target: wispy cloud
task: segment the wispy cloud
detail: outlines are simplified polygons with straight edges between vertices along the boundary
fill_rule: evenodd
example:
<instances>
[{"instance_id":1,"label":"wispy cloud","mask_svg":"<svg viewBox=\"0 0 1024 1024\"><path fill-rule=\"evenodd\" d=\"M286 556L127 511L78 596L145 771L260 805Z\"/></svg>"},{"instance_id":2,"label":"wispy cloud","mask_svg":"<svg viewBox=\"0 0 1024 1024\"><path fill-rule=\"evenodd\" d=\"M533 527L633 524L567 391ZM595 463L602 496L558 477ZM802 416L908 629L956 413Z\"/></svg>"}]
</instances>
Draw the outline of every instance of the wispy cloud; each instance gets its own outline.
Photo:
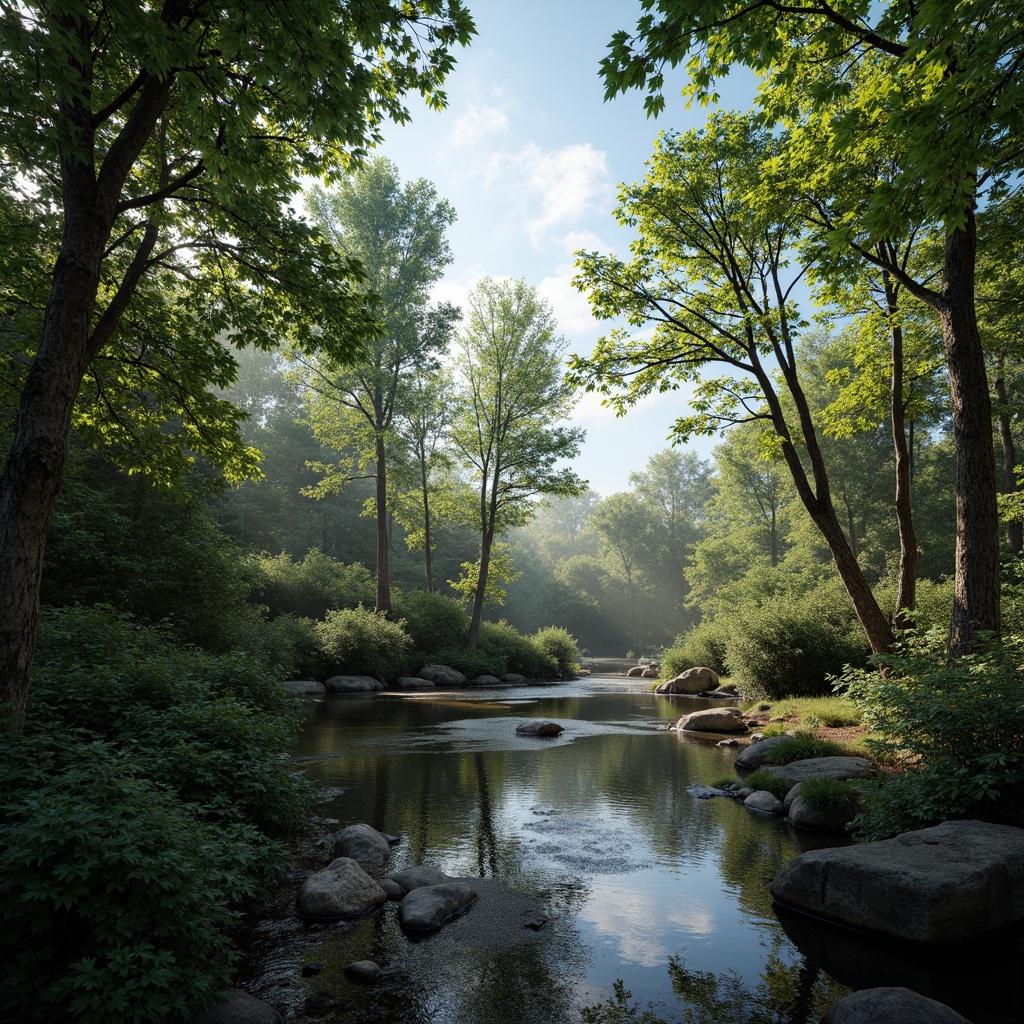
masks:
<instances>
[{"instance_id":1,"label":"wispy cloud","mask_svg":"<svg viewBox=\"0 0 1024 1024\"><path fill-rule=\"evenodd\" d=\"M488 104L470 104L466 110L456 118L449 132L448 139L451 146L460 149L474 148L491 143L509 134L509 120L506 111L499 106Z\"/></svg>"}]
</instances>

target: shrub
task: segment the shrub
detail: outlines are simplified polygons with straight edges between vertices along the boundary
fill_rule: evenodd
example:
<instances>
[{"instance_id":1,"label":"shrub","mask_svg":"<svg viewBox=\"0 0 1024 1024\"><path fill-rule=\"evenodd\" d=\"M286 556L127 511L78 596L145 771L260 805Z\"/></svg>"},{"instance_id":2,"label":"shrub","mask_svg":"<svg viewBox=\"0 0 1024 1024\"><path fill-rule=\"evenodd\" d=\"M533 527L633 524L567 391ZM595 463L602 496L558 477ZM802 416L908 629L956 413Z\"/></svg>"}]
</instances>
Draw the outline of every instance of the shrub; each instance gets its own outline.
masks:
<instances>
[{"instance_id":1,"label":"shrub","mask_svg":"<svg viewBox=\"0 0 1024 1024\"><path fill-rule=\"evenodd\" d=\"M792 736L788 736L772 746L766 755L766 763L775 766L787 764L795 761L821 757L838 756L848 753L841 745L832 741L821 739L806 731L800 731Z\"/></svg>"},{"instance_id":2,"label":"shrub","mask_svg":"<svg viewBox=\"0 0 1024 1024\"><path fill-rule=\"evenodd\" d=\"M727 675L729 671L726 656L728 637L728 628L725 621L710 619L700 623L685 634L678 636L673 646L661 654L661 678L673 678L681 672L694 667L709 667L720 675Z\"/></svg>"},{"instance_id":3,"label":"shrub","mask_svg":"<svg viewBox=\"0 0 1024 1024\"><path fill-rule=\"evenodd\" d=\"M744 785L752 789L768 791L778 799L783 800L794 784L768 771L759 769L752 772L743 779Z\"/></svg>"},{"instance_id":4,"label":"shrub","mask_svg":"<svg viewBox=\"0 0 1024 1024\"><path fill-rule=\"evenodd\" d=\"M468 635L469 616L458 602L439 594L420 591L413 591L406 593L395 593L395 611L405 622L405 630L410 636L413 650L423 655L432 655L441 650L464 646Z\"/></svg>"},{"instance_id":5,"label":"shrub","mask_svg":"<svg viewBox=\"0 0 1024 1024\"><path fill-rule=\"evenodd\" d=\"M547 657L554 660L556 664L556 675L560 678L575 678L578 674L580 666L580 653L576 641L568 631L559 627L551 626L540 630L532 637L533 644Z\"/></svg>"},{"instance_id":6,"label":"shrub","mask_svg":"<svg viewBox=\"0 0 1024 1024\"><path fill-rule=\"evenodd\" d=\"M773 701L785 696L824 696L832 690L829 677L840 674L848 664L862 665L868 651L862 634L852 631L845 614L828 614L817 604L816 591L807 597L796 601L774 600L743 615L741 626L729 631L727 659L733 674L741 679L749 695L763 696Z\"/></svg>"},{"instance_id":7,"label":"shrub","mask_svg":"<svg viewBox=\"0 0 1024 1024\"><path fill-rule=\"evenodd\" d=\"M986 645L976 653L951 660L945 656L945 629L905 637L891 654L872 659L876 664L884 660L887 675L871 669L849 672L840 680L850 698L862 708L865 722L879 735L867 743L874 756L903 769L879 781L872 790L867 808L854 822L859 838L878 839L952 819L974 818L1024 827L1024 649L1020 637Z\"/></svg>"},{"instance_id":8,"label":"shrub","mask_svg":"<svg viewBox=\"0 0 1024 1024\"><path fill-rule=\"evenodd\" d=\"M857 787L848 781L826 778L812 778L801 783L800 796L810 809L824 813L853 815L857 810L861 800L861 792Z\"/></svg>"},{"instance_id":9,"label":"shrub","mask_svg":"<svg viewBox=\"0 0 1024 1024\"><path fill-rule=\"evenodd\" d=\"M362 604L373 605L375 598L375 588L372 573L361 564L345 564L313 548L301 561L293 561L289 554L253 556L250 561L252 580L250 599L266 608L271 619L286 613L313 619L323 619L329 610L358 607Z\"/></svg>"},{"instance_id":10,"label":"shrub","mask_svg":"<svg viewBox=\"0 0 1024 1024\"><path fill-rule=\"evenodd\" d=\"M408 648L411 642L401 623L392 622L379 614L360 608L329 611L324 620L315 625L314 632L320 643L329 674L368 675L387 683L407 673L409 668Z\"/></svg>"},{"instance_id":11,"label":"shrub","mask_svg":"<svg viewBox=\"0 0 1024 1024\"><path fill-rule=\"evenodd\" d=\"M469 650L463 646L447 648L437 652L438 660L460 671L470 679L486 674L499 677L506 673L517 673L532 678L554 678L558 672L558 664L554 657L547 655L534 638L524 637L511 625L503 620L497 623L481 622L476 650Z\"/></svg>"}]
</instances>

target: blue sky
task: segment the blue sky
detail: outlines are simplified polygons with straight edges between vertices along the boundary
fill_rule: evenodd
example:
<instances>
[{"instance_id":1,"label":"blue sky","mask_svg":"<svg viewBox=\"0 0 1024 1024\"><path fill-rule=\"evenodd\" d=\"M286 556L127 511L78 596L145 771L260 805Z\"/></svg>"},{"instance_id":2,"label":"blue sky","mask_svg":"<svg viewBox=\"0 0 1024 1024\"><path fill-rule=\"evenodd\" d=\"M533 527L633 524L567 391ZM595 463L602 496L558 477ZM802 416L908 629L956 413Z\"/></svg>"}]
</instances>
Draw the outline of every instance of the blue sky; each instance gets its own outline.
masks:
<instances>
[{"instance_id":1,"label":"blue sky","mask_svg":"<svg viewBox=\"0 0 1024 1024\"><path fill-rule=\"evenodd\" d=\"M640 92L605 102L598 66L614 30L632 29L641 10L636 0L468 0L479 32L448 81L449 108L440 114L412 103L413 123L388 129L380 152L394 161L403 180L427 178L457 210L458 220L449 233L454 260L436 296L462 304L467 291L483 276L524 278L549 301L571 352L590 352L596 339L611 326L592 320L585 297L572 289L573 253L579 249L626 252L630 237L612 218L618 184L641 179L658 130L691 128L704 122L708 112L697 107L687 110L677 91L667 90L667 111L656 121L646 117ZM627 489L629 472L643 469L649 457L667 446L672 421L684 410L681 392L652 398L619 420L593 396L582 396L574 420L588 431L582 455L573 465L603 495ZM748 107L752 92L738 83L722 90L723 105ZM706 441L696 449L706 456L711 447Z\"/></svg>"}]
</instances>

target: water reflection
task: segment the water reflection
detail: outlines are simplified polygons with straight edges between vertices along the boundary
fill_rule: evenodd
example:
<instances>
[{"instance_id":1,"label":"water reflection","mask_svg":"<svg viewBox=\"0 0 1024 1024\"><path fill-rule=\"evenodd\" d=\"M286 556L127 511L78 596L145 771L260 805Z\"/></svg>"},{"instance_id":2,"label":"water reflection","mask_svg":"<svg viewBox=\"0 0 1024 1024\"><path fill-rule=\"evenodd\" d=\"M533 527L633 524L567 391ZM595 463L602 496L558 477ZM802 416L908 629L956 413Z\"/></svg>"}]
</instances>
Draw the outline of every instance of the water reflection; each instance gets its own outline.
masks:
<instances>
[{"instance_id":1,"label":"water reflection","mask_svg":"<svg viewBox=\"0 0 1024 1024\"><path fill-rule=\"evenodd\" d=\"M791 940L773 913L767 884L798 850L789 828L724 799L696 800L687 789L731 774L735 752L695 738L678 742L664 731L680 714L707 704L653 696L640 685L589 681L552 688L330 698L312 705L295 753L311 777L337 792L322 811L346 824L362 821L400 837L392 867L431 863L452 875L472 878L481 895L469 912L422 941L412 942L397 925L394 903L358 921L329 927L288 921L257 950L266 993L298 1020L304 999L322 989L337 1006L322 1019L387 1024L471 1024L579 1021L585 1007L614 1010L616 979L645 1006L674 1007L668 1019L677 1019L685 1007L701 1023L766 1020L797 1024L816 1020L825 999L842 993L844 977L819 950ZM366 990L344 980L345 964L371 958L385 968L384 983ZM515 724L535 716L561 722L567 730L554 741L515 736ZM298 968L313 960L325 966L316 979L299 980ZM747 994L747 1016L732 1016L739 992ZM541 931L524 925L547 917Z\"/></svg>"}]
</instances>

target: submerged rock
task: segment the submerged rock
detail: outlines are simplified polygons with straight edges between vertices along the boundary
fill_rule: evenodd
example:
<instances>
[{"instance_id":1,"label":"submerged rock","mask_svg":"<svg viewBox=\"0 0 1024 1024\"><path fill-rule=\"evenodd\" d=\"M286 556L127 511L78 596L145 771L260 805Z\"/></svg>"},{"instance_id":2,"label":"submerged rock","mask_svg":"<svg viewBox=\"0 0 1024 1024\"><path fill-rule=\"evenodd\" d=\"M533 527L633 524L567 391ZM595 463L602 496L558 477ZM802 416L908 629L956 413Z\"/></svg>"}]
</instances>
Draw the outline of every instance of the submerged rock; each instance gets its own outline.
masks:
<instances>
[{"instance_id":1,"label":"submerged rock","mask_svg":"<svg viewBox=\"0 0 1024 1024\"><path fill-rule=\"evenodd\" d=\"M309 918L343 918L357 916L367 912L386 900L386 893L377 883L354 859L339 856L330 865L313 875L304 882L298 897L297 906L299 913Z\"/></svg>"},{"instance_id":2,"label":"submerged rock","mask_svg":"<svg viewBox=\"0 0 1024 1024\"><path fill-rule=\"evenodd\" d=\"M381 967L373 961L365 960L355 962L347 965L344 970L345 975L349 980L363 984L375 984L383 974Z\"/></svg>"},{"instance_id":3,"label":"submerged rock","mask_svg":"<svg viewBox=\"0 0 1024 1024\"><path fill-rule=\"evenodd\" d=\"M399 907L399 920L402 927L409 931L429 931L438 928L446 921L469 906L477 897L477 893L466 882L452 881L441 884L417 888L406 894Z\"/></svg>"},{"instance_id":4,"label":"submerged rock","mask_svg":"<svg viewBox=\"0 0 1024 1024\"><path fill-rule=\"evenodd\" d=\"M401 899L407 894L415 889L427 886L443 884L452 881L451 877L435 867L427 865L419 865L392 873L379 881L388 893L389 899Z\"/></svg>"},{"instance_id":5,"label":"submerged rock","mask_svg":"<svg viewBox=\"0 0 1024 1024\"><path fill-rule=\"evenodd\" d=\"M771 895L781 905L831 921L917 943L951 946L1024 925L1024 829L976 821L952 821L927 829L906 833L889 840L841 848L808 851L789 862L771 884Z\"/></svg>"},{"instance_id":6,"label":"submerged rock","mask_svg":"<svg viewBox=\"0 0 1024 1024\"><path fill-rule=\"evenodd\" d=\"M525 736L548 737L555 737L564 731L564 727L557 723L543 720L533 720L520 724L515 731L517 735Z\"/></svg>"}]
</instances>

